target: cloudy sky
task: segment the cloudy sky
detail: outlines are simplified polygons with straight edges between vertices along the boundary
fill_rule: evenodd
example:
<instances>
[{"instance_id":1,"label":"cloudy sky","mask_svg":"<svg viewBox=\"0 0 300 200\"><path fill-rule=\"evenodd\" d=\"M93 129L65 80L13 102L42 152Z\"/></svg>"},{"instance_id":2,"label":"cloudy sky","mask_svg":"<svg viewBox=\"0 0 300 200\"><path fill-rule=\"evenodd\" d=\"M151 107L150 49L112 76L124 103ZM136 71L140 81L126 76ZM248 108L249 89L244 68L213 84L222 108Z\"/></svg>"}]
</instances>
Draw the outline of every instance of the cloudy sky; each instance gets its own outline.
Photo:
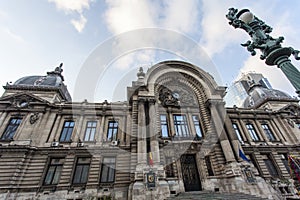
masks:
<instances>
[{"instance_id":1,"label":"cloudy sky","mask_svg":"<svg viewBox=\"0 0 300 200\"><path fill-rule=\"evenodd\" d=\"M75 101L82 101L85 97L90 101L102 102L105 98L111 101L125 100L126 89L136 77L137 68L143 67L145 71L152 65L164 60L176 59L190 62L204 69L214 76L219 85L228 86L244 72L253 71L263 73L269 80L273 87L284 91L294 96L294 90L281 71L274 66L266 66L263 61L259 59L259 55L252 57L240 44L245 42L250 38L246 33L229 26L225 16L229 7L242 8L248 8L257 16L273 28L272 37L285 36L284 45L300 49L300 0L294 0L239 0L117 0L10 0L0 2L0 84L4 85L8 82L14 82L21 77L29 75L44 75L63 62L65 82ZM292 59L293 64L299 69L300 62ZM83 86L88 89L89 95L82 91ZM0 93L4 93L1 87Z\"/></svg>"}]
</instances>

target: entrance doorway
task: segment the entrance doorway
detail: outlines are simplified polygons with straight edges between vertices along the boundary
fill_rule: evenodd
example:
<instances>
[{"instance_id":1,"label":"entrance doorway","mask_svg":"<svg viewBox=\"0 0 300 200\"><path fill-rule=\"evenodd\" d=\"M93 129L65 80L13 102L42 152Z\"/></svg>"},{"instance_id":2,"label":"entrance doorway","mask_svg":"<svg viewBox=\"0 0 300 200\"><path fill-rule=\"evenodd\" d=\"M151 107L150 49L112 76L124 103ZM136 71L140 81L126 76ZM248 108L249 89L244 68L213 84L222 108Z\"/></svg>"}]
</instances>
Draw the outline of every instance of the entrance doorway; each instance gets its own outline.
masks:
<instances>
[{"instance_id":1,"label":"entrance doorway","mask_svg":"<svg viewBox=\"0 0 300 200\"><path fill-rule=\"evenodd\" d=\"M181 156L181 165L182 173L185 189L186 193L188 191L197 191L201 190L201 183L200 181L196 163L195 155L190 154L186 154Z\"/></svg>"}]
</instances>

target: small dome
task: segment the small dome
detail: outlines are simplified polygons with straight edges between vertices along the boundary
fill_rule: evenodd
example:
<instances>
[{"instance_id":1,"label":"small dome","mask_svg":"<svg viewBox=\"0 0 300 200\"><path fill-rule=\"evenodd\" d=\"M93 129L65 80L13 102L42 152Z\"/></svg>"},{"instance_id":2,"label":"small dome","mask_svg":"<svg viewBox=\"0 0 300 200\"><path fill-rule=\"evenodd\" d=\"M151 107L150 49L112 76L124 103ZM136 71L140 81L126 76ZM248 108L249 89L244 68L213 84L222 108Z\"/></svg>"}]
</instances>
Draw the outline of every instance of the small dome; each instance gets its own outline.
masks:
<instances>
[{"instance_id":1,"label":"small dome","mask_svg":"<svg viewBox=\"0 0 300 200\"><path fill-rule=\"evenodd\" d=\"M23 77L17 80L13 85L17 86L35 86L58 87L62 84L62 78L59 76L52 75L49 75L45 76L29 76Z\"/></svg>"},{"instance_id":2,"label":"small dome","mask_svg":"<svg viewBox=\"0 0 300 200\"><path fill-rule=\"evenodd\" d=\"M13 84L8 84L4 87L5 89L24 90L29 90L50 91L58 91L65 100L70 101L71 101L71 97L68 91L66 86L63 82L64 78L62 74L62 64L63 66L62 62L59 67L56 67L54 71L47 72L47 75L43 76L35 76L37 75L23 77L19 79Z\"/></svg>"},{"instance_id":3,"label":"small dome","mask_svg":"<svg viewBox=\"0 0 300 200\"><path fill-rule=\"evenodd\" d=\"M274 89L270 89L263 87L260 85L255 85L251 87L248 93L249 95L245 100L243 104L243 107L246 108L256 108L260 106L263 103L268 100L276 100L280 101L285 100L294 100L291 96L279 90Z\"/></svg>"}]
</instances>

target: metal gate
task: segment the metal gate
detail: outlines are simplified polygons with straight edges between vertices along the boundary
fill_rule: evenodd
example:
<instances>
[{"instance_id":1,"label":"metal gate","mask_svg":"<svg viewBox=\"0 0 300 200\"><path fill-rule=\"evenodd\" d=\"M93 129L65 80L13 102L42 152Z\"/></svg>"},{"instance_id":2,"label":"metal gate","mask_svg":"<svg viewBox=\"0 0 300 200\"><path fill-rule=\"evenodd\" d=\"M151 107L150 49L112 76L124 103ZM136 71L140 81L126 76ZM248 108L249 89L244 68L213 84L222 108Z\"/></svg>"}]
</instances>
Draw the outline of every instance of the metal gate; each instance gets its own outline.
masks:
<instances>
[{"instance_id":1,"label":"metal gate","mask_svg":"<svg viewBox=\"0 0 300 200\"><path fill-rule=\"evenodd\" d=\"M181 158L181 165L182 173L185 189L185 191L197 191L201 190L201 183L200 181L196 163L195 156L196 155L182 155Z\"/></svg>"}]
</instances>

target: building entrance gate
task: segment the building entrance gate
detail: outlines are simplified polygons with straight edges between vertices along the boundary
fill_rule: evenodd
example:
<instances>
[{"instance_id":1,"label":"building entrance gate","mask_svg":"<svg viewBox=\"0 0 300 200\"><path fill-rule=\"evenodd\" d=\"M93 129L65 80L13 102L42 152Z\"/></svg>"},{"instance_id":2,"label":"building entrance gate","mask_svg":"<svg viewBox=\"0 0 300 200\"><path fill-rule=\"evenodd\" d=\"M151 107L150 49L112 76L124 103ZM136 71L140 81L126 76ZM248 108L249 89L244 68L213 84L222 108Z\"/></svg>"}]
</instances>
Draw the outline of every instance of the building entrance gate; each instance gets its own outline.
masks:
<instances>
[{"instance_id":1,"label":"building entrance gate","mask_svg":"<svg viewBox=\"0 0 300 200\"><path fill-rule=\"evenodd\" d=\"M182 173L185 189L186 193L188 191L197 191L201 190L201 183L200 181L196 163L195 155L182 155L181 158L181 165Z\"/></svg>"}]
</instances>

